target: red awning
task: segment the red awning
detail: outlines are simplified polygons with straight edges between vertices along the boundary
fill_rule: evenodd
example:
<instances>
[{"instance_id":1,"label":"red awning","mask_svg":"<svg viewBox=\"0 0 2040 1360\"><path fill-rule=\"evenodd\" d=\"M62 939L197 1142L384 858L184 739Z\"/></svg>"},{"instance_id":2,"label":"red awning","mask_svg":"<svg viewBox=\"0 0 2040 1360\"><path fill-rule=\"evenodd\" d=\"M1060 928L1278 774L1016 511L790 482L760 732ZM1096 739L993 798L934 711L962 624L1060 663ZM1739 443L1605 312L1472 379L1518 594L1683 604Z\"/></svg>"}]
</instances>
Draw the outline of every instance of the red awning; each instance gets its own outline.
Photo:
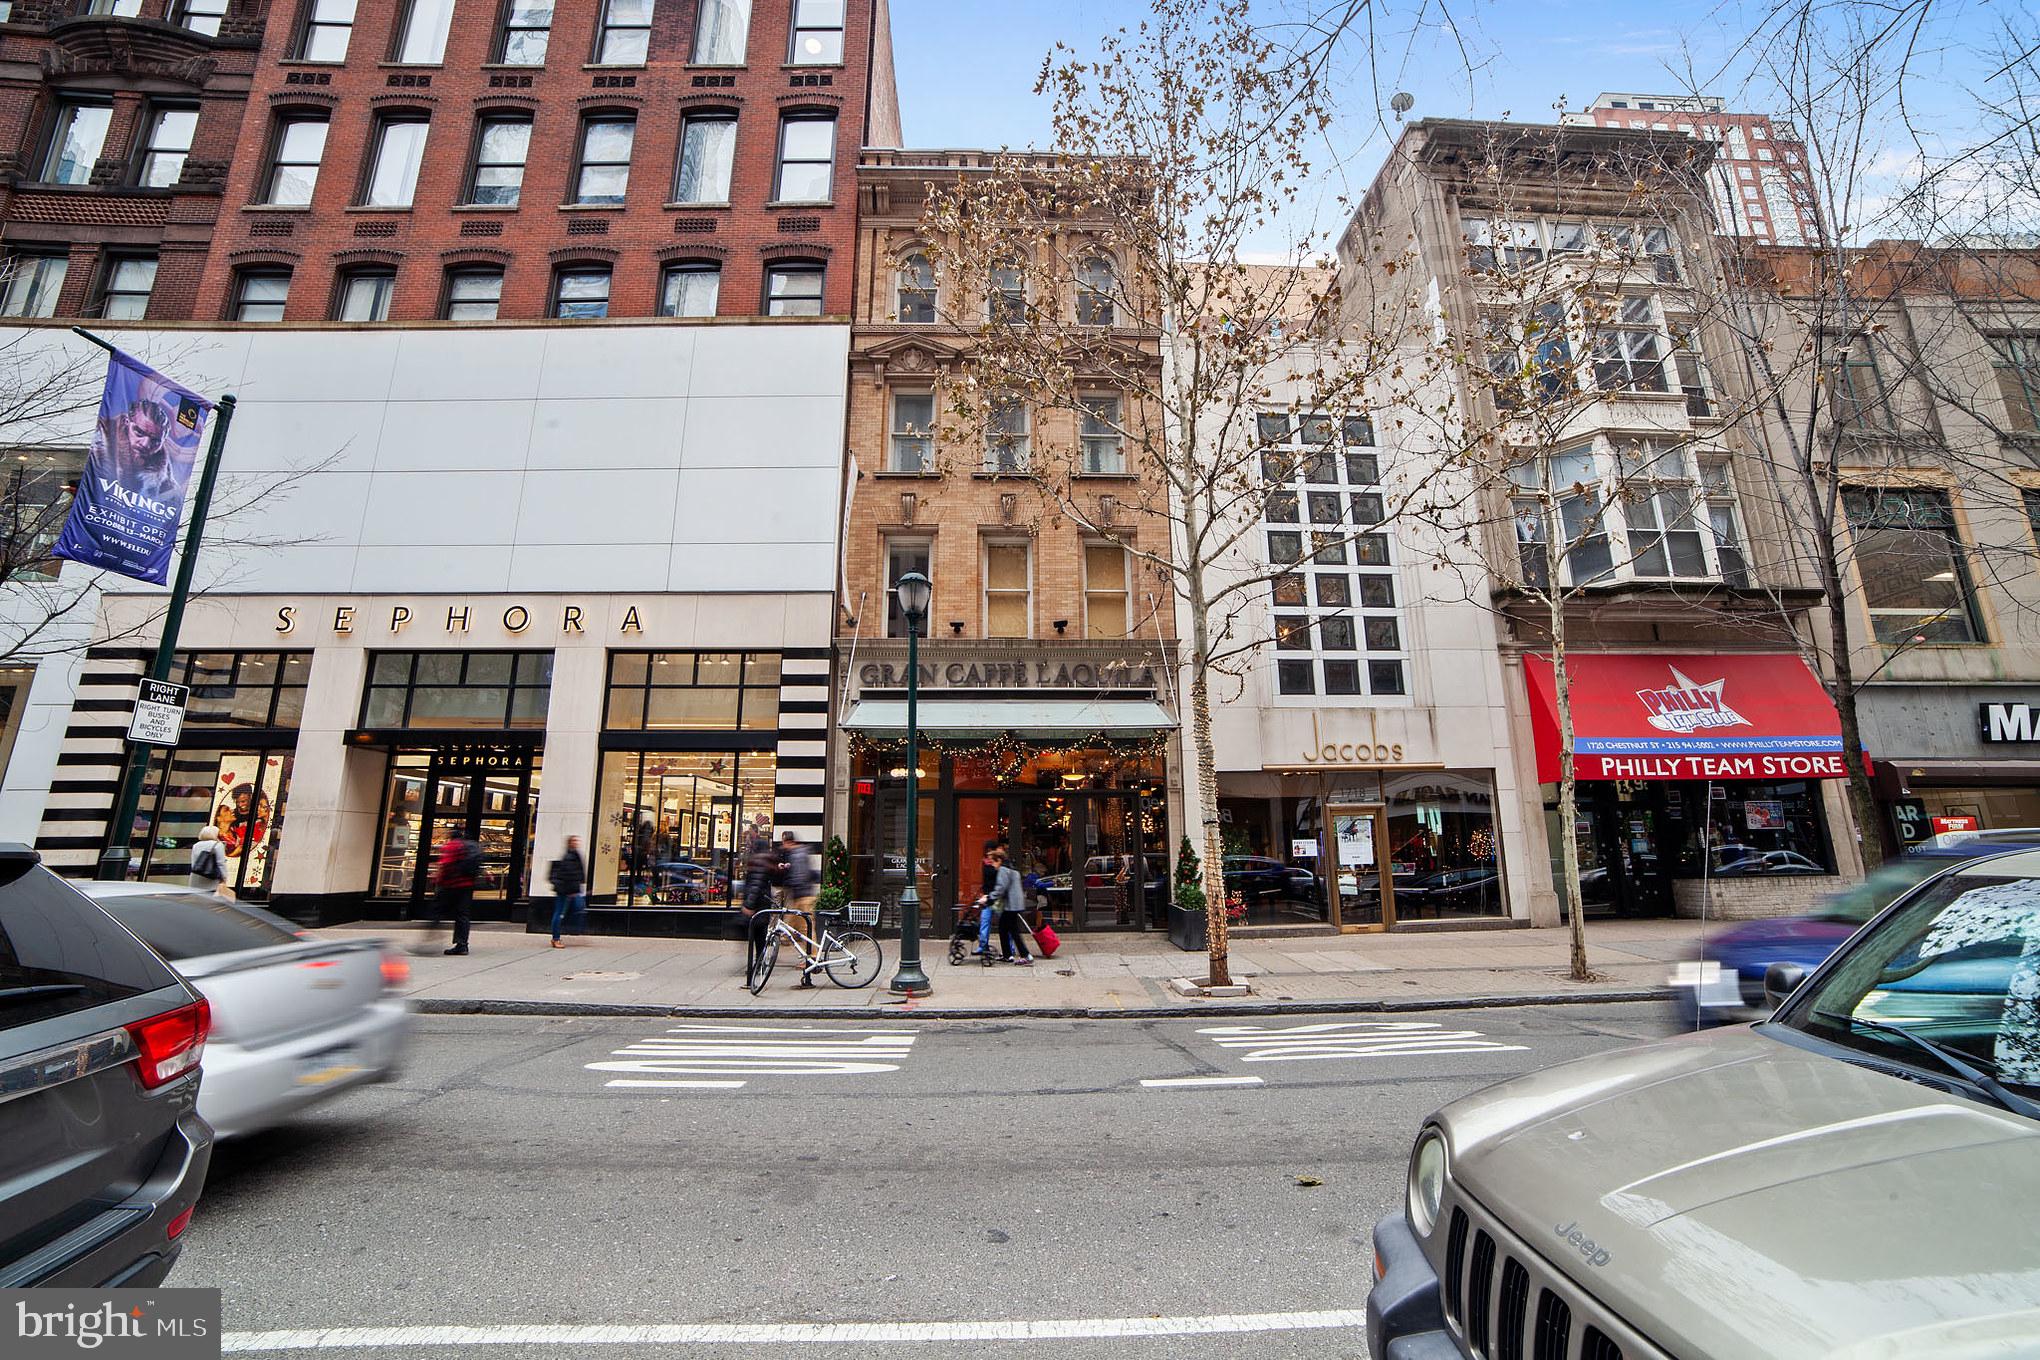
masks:
<instances>
[{"instance_id":1,"label":"red awning","mask_svg":"<svg viewBox=\"0 0 2040 1360\"><path fill-rule=\"evenodd\" d=\"M1840 778L1846 776L1838 716L1824 687L1797 655L1732 653L1715 655L1571 653L1566 664L1574 729L1574 767L1578 779L1755 779ZM1556 782L1560 777L1559 725L1553 668L1547 657L1525 656L1539 782Z\"/></svg>"}]
</instances>

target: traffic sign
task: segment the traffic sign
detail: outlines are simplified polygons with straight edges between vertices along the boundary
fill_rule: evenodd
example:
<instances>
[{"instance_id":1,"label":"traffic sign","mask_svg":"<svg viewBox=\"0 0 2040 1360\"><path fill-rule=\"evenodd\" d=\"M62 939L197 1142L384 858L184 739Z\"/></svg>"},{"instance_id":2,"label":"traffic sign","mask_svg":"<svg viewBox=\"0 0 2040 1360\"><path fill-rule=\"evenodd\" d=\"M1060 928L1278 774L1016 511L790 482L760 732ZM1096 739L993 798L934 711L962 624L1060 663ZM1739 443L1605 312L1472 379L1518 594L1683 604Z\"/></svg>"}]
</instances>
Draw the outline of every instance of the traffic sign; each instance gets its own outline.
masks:
<instances>
[{"instance_id":1,"label":"traffic sign","mask_svg":"<svg viewBox=\"0 0 2040 1360\"><path fill-rule=\"evenodd\" d=\"M179 741L184 714L190 690L188 686L143 678L140 686L127 738L133 744L175 748Z\"/></svg>"}]
</instances>

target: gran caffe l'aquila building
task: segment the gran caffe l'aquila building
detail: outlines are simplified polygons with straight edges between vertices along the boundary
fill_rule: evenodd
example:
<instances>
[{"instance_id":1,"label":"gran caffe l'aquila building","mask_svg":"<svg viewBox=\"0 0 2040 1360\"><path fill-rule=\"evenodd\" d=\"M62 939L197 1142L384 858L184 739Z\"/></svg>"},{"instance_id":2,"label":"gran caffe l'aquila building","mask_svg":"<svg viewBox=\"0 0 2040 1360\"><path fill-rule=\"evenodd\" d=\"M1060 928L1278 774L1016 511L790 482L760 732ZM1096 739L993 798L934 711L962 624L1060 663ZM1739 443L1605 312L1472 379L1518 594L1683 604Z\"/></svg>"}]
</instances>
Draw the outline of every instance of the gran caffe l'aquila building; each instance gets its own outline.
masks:
<instances>
[{"instance_id":1,"label":"gran caffe l'aquila building","mask_svg":"<svg viewBox=\"0 0 2040 1360\"><path fill-rule=\"evenodd\" d=\"M182 881L201 827L218 827L236 891L305 920L406 917L426 909L433 849L458 832L484 848L478 915L520 920L569 834L588 848L597 929L661 932L720 926L747 828L822 838L846 327L815 320L641 327L155 332L128 340L144 356L174 346L187 383L240 396L219 502L230 509L208 535L172 678L193 686L182 744L153 758L129 844L146 879ZM41 664L7 773L7 811L42 809L24 830L58 872L89 877L106 837L134 684L151 657L161 594L136 588L99 596L82 652Z\"/></svg>"}]
</instances>

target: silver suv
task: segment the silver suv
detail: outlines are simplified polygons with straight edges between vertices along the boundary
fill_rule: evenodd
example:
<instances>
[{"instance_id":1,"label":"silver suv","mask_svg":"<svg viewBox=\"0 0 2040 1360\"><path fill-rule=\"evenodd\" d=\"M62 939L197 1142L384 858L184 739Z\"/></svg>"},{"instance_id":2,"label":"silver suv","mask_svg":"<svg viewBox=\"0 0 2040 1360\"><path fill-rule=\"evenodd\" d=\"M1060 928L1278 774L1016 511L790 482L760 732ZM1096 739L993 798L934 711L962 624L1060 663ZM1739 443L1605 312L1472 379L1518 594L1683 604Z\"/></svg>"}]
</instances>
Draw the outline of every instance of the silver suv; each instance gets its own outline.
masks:
<instances>
[{"instance_id":1,"label":"silver suv","mask_svg":"<svg viewBox=\"0 0 2040 1360\"><path fill-rule=\"evenodd\" d=\"M1898 900L1808 978L1794 964L1773 965L1766 984L1783 1002L1772 1019L1598 1056L1497 1085L1444 1107L1420 1131L1410 1162L1405 1209L1379 1223L1367 1328L1375 1360L1632 1360L1676 1356L1715 1360L2040 1354L2040 970L2040 850L1963 863Z\"/></svg>"}]
</instances>

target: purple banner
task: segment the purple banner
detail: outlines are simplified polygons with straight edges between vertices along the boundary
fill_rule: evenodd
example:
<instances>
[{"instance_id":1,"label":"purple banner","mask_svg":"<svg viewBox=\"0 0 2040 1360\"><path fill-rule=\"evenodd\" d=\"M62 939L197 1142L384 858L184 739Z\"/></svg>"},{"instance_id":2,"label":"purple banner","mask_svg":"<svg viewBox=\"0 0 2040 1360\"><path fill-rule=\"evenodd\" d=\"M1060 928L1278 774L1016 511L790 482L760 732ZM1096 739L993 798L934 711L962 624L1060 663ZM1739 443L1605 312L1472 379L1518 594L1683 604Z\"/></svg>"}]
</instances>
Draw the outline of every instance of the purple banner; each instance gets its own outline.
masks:
<instances>
[{"instance_id":1,"label":"purple banner","mask_svg":"<svg viewBox=\"0 0 2040 1360\"><path fill-rule=\"evenodd\" d=\"M213 403L118 350L110 360L94 439L68 518L54 548L55 556L156 584L165 584L185 495Z\"/></svg>"}]
</instances>

